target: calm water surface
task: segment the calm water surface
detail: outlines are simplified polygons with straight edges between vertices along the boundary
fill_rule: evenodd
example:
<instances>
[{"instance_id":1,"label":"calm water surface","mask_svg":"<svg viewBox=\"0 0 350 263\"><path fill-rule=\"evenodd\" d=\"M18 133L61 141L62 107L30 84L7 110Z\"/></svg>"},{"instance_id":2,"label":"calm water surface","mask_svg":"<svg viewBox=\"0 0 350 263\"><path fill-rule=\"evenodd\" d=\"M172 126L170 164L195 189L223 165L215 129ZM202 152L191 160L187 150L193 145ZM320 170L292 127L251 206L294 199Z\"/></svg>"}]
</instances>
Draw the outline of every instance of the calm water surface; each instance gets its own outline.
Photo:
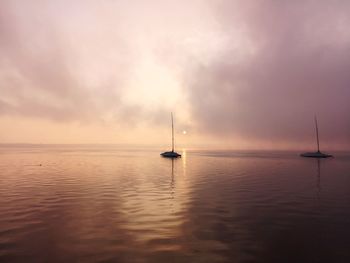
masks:
<instances>
[{"instance_id":1,"label":"calm water surface","mask_svg":"<svg viewBox=\"0 0 350 263\"><path fill-rule=\"evenodd\" d=\"M183 158L172 161L159 157L159 150L145 149L123 149L119 147L85 146L16 146L2 145L0 151L0 262L350 262L350 153L338 153L334 159L319 160L299 158L297 153L280 152L182 151Z\"/></svg>"}]
</instances>

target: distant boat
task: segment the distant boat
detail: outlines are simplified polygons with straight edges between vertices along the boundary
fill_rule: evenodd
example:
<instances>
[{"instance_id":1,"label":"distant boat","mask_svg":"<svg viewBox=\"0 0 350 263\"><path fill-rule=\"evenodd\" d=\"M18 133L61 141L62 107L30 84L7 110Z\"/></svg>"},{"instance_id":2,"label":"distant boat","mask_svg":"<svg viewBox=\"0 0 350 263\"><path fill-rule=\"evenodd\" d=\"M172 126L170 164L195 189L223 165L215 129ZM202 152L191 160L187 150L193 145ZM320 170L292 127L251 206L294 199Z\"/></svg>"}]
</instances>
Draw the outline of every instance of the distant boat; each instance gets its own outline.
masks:
<instances>
[{"instance_id":1,"label":"distant boat","mask_svg":"<svg viewBox=\"0 0 350 263\"><path fill-rule=\"evenodd\" d=\"M312 152L302 153L301 155L302 157L319 158L324 158L333 157L332 155L328 154L327 154L320 152L319 141L318 127L316 115L315 117L315 126L316 130L317 148L317 152Z\"/></svg>"},{"instance_id":2,"label":"distant boat","mask_svg":"<svg viewBox=\"0 0 350 263\"><path fill-rule=\"evenodd\" d=\"M174 130L173 117L173 113L171 113L172 129L172 151L164 152L160 154L162 157L171 158L176 158L181 157L181 154L178 153L174 151Z\"/></svg>"}]
</instances>

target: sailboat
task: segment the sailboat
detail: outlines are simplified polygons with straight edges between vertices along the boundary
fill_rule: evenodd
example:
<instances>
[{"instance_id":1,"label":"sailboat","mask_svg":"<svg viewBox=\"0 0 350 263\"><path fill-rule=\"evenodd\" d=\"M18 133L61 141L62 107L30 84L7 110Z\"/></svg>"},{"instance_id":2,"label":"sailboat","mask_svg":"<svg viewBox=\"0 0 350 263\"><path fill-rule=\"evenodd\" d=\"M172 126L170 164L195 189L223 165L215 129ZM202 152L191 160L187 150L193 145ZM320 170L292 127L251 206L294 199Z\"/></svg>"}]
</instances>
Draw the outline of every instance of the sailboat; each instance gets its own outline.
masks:
<instances>
[{"instance_id":1,"label":"sailboat","mask_svg":"<svg viewBox=\"0 0 350 263\"><path fill-rule=\"evenodd\" d=\"M171 113L172 129L172 150L170 151L161 153L160 155L167 158L176 158L181 157L181 154L178 153L174 151L174 128L173 117L173 113Z\"/></svg>"},{"instance_id":2,"label":"sailboat","mask_svg":"<svg viewBox=\"0 0 350 263\"><path fill-rule=\"evenodd\" d=\"M312 152L302 153L301 156L303 157L320 158L324 158L333 157L332 155L328 154L327 154L320 152L319 139L318 129L318 125L316 116L314 117L315 123L316 132L317 146L317 152Z\"/></svg>"}]
</instances>

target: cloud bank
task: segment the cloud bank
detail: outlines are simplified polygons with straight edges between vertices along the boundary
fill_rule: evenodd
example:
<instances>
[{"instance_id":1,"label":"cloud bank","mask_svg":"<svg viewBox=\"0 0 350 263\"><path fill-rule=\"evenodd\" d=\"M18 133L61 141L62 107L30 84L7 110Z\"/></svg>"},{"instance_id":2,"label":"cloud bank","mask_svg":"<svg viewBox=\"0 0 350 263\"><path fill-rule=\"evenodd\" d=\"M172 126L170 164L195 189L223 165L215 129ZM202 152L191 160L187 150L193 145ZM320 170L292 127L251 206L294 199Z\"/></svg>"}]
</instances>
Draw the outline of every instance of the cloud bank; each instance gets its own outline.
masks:
<instances>
[{"instance_id":1,"label":"cloud bank","mask_svg":"<svg viewBox=\"0 0 350 263\"><path fill-rule=\"evenodd\" d=\"M331 143L349 146L350 126L350 86L350 76L347 71L350 67L350 34L347 29L350 23L350 4L346 1L203 1L192 1L188 3L168 0L164 1L114 1L18 1L1 1L0 16L0 118L47 120L64 125L73 122L133 127L143 122L144 129L155 130L168 125L169 111L176 111L179 130L187 129L199 134L220 140L268 142L271 146L275 142L304 142L313 138L313 115L318 116L322 139Z\"/></svg>"},{"instance_id":2,"label":"cloud bank","mask_svg":"<svg viewBox=\"0 0 350 263\"><path fill-rule=\"evenodd\" d=\"M293 139L303 139L313 132L313 115L317 113L323 137L348 141L350 133L350 105L348 101L350 97L350 76L346 70L350 65L350 35L346 29L350 21L350 4L346 1L307 1L299 2L257 1L248 3L222 2L219 19L223 28L233 42L238 38L247 45L230 48L230 42L225 52L209 65L199 65L191 81L191 101L194 105L193 110L203 128L219 134L235 134L255 138L284 140Z\"/></svg>"}]
</instances>

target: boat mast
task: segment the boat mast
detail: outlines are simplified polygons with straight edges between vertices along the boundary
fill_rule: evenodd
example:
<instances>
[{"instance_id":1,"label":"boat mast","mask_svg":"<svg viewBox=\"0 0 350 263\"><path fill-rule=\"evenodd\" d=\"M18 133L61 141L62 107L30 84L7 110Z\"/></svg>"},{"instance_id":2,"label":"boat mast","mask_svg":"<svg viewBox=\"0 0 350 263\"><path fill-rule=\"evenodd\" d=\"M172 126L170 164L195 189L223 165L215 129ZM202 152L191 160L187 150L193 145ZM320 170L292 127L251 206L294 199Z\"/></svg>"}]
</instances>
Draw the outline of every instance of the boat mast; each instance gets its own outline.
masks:
<instances>
[{"instance_id":1,"label":"boat mast","mask_svg":"<svg viewBox=\"0 0 350 263\"><path fill-rule=\"evenodd\" d=\"M318 152L320 152L319 145L319 138L318 129L318 125L316 115L314 117L315 122L316 134L317 142L317 146Z\"/></svg>"},{"instance_id":2,"label":"boat mast","mask_svg":"<svg viewBox=\"0 0 350 263\"><path fill-rule=\"evenodd\" d=\"M174 152L174 132L173 117L173 113L171 112L172 127L172 152Z\"/></svg>"}]
</instances>

